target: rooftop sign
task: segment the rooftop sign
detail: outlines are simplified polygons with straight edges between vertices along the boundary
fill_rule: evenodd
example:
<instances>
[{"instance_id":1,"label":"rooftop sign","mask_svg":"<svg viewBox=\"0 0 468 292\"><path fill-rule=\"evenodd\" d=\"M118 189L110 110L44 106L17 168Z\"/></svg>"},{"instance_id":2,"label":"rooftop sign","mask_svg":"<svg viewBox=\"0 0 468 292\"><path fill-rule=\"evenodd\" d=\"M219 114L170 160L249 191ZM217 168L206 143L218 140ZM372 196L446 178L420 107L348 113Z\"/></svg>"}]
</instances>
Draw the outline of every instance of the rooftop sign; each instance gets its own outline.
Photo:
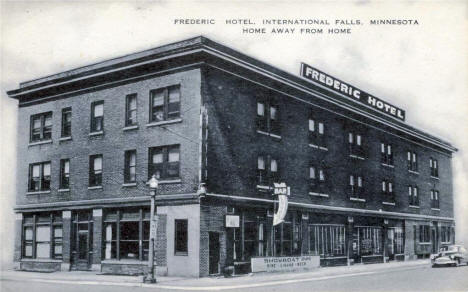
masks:
<instances>
[{"instance_id":1,"label":"rooftop sign","mask_svg":"<svg viewBox=\"0 0 468 292\"><path fill-rule=\"evenodd\" d=\"M379 111L403 121L405 120L405 111L392 105L369 94L357 88L318 70L304 63L301 63L301 76L314 82L326 87L351 99L371 107Z\"/></svg>"}]
</instances>

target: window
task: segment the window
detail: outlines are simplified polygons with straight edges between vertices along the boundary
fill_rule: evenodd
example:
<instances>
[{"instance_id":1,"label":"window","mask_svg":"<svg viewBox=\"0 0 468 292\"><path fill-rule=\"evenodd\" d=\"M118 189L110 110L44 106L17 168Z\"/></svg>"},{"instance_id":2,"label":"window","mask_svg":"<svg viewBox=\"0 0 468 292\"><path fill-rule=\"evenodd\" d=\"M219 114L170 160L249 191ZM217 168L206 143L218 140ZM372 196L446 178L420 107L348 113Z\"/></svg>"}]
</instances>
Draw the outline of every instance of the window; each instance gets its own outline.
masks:
<instances>
[{"instance_id":1,"label":"window","mask_svg":"<svg viewBox=\"0 0 468 292\"><path fill-rule=\"evenodd\" d=\"M316 121L313 117L309 117L309 144L314 145L320 146L324 146L326 145L325 140L325 134L324 136L325 131L325 127L323 122L316 122Z\"/></svg>"},{"instance_id":2,"label":"window","mask_svg":"<svg viewBox=\"0 0 468 292\"><path fill-rule=\"evenodd\" d=\"M438 161L436 159L430 158L430 168L431 176L434 177L438 177Z\"/></svg>"},{"instance_id":3,"label":"window","mask_svg":"<svg viewBox=\"0 0 468 292\"><path fill-rule=\"evenodd\" d=\"M278 161L274 158L268 155L260 155L257 159L257 185L264 186L272 186L274 182L279 182L280 179Z\"/></svg>"},{"instance_id":4,"label":"window","mask_svg":"<svg viewBox=\"0 0 468 292\"><path fill-rule=\"evenodd\" d=\"M90 187L95 186L101 186L102 184L102 155L92 155L91 157L90 155L89 166L89 185Z\"/></svg>"},{"instance_id":5,"label":"window","mask_svg":"<svg viewBox=\"0 0 468 292\"><path fill-rule=\"evenodd\" d=\"M69 159L64 159L60 160L60 189L68 189L69 187L69 181L70 171L69 169L70 163Z\"/></svg>"},{"instance_id":6,"label":"window","mask_svg":"<svg viewBox=\"0 0 468 292\"><path fill-rule=\"evenodd\" d=\"M137 96L136 94L126 95L126 101L125 122L125 126L132 126L137 124Z\"/></svg>"},{"instance_id":7,"label":"window","mask_svg":"<svg viewBox=\"0 0 468 292\"><path fill-rule=\"evenodd\" d=\"M125 151L125 158L124 177L124 181L125 183L129 183L136 182L136 150L127 150L129 151Z\"/></svg>"},{"instance_id":8,"label":"window","mask_svg":"<svg viewBox=\"0 0 468 292\"><path fill-rule=\"evenodd\" d=\"M91 132L99 132L103 131L104 124L103 117L103 110L104 102L102 101L96 101L91 104Z\"/></svg>"},{"instance_id":9,"label":"window","mask_svg":"<svg viewBox=\"0 0 468 292\"><path fill-rule=\"evenodd\" d=\"M150 148L149 153L150 156L149 159L148 173L150 178L153 174L159 179L170 179L179 178L180 160L180 145L173 145L171 146L158 147Z\"/></svg>"},{"instance_id":10,"label":"window","mask_svg":"<svg viewBox=\"0 0 468 292\"><path fill-rule=\"evenodd\" d=\"M145 208L137 209L130 208L123 210L109 210L104 214L103 231L103 242L104 246L103 255L103 259L130 259L143 261L144 260L148 260L149 242L150 226L150 214L149 210Z\"/></svg>"},{"instance_id":11,"label":"window","mask_svg":"<svg viewBox=\"0 0 468 292\"><path fill-rule=\"evenodd\" d=\"M356 227L355 230L358 240L359 244L357 245L358 249L357 253L361 256L376 255L382 255L383 251L383 247L382 240L383 239L382 232L382 227Z\"/></svg>"},{"instance_id":12,"label":"window","mask_svg":"<svg viewBox=\"0 0 468 292\"><path fill-rule=\"evenodd\" d=\"M292 250L293 246L292 245L293 234L292 217L290 212L285 216L284 223L274 226L274 252L273 256L292 256Z\"/></svg>"},{"instance_id":13,"label":"window","mask_svg":"<svg viewBox=\"0 0 468 292\"><path fill-rule=\"evenodd\" d=\"M431 208L435 209L439 209L439 191L435 190L431 190Z\"/></svg>"},{"instance_id":14,"label":"window","mask_svg":"<svg viewBox=\"0 0 468 292\"><path fill-rule=\"evenodd\" d=\"M350 153L351 156L355 156L360 158L364 158L365 154L364 148L363 145L363 140L361 135L349 131L348 136L348 141L349 145Z\"/></svg>"},{"instance_id":15,"label":"window","mask_svg":"<svg viewBox=\"0 0 468 292\"><path fill-rule=\"evenodd\" d=\"M419 206L419 198L418 193L418 189L419 188L410 186L408 187L409 201L409 205L412 206Z\"/></svg>"},{"instance_id":16,"label":"window","mask_svg":"<svg viewBox=\"0 0 468 292\"><path fill-rule=\"evenodd\" d=\"M61 137L71 137L71 123L72 111L71 107L66 108L62 109L62 120Z\"/></svg>"},{"instance_id":17,"label":"window","mask_svg":"<svg viewBox=\"0 0 468 292\"><path fill-rule=\"evenodd\" d=\"M431 241L430 238L430 226L428 225L420 225L419 228L419 242L422 243L427 243Z\"/></svg>"},{"instance_id":18,"label":"window","mask_svg":"<svg viewBox=\"0 0 468 292\"><path fill-rule=\"evenodd\" d=\"M418 170L417 155L415 152L409 151L407 153L407 162L408 170L411 171L417 172Z\"/></svg>"},{"instance_id":19,"label":"window","mask_svg":"<svg viewBox=\"0 0 468 292\"><path fill-rule=\"evenodd\" d=\"M50 190L51 172L51 166L50 162L44 162L40 163L30 164L29 169L29 185L28 190L32 192L37 191L46 191Z\"/></svg>"},{"instance_id":20,"label":"window","mask_svg":"<svg viewBox=\"0 0 468 292\"><path fill-rule=\"evenodd\" d=\"M52 130L52 112L46 112L48 113L43 113L31 116L30 133L30 142L36 142L48 140L51 140Z\"/></svg>"},{"instance_id":21,"label":"window","mask_svg":"<svg viewBox=\"0 0 468 292\"><path fill-rule=\"evenodd\" d=\"M389 235L389 239L388 237L389 242L393 242L393 245L390 245L389 248L393 248L394 249L390 252L395 255L399 255L404 254L404 235L403 228L401 227L389 227L389 230L393 230L393 232L387 234Z\"/></svg>"},{"instance_id":22,"label":"window","mask_svg":"<svg viewBox=\"0 0 468 292\"><path fill-rule=\"evenodd\" d=\"M321 165L317 165L312 163L309 166L309 192L314 193L322 194L326 194L327 192L325 167Z\"/></svg>"},{"instance_id":23,"label":"window","mask_svg":"<svg viewBox=\"0 0 468 292\"><path fill-rule=\"evenodd\" d=\"M23 219L22 258L33 258L62 259L62 219L59 213L40 213L38 214L26 214Z\"/></svg>"},{"instance_id":24,"label":"window","mask_svg":"<svg viewBox=\"0 0 468 292\"><path fill-rule=\"evenodd\" d=\"M346 231L344 225L311 224L309 226L310 241L309 248L309 254L314 255L320 255L321 258L331 257L346 256Z\"/></svg>"},{"instance_id":25,"label":"window","mask_svg":"<svg viewBox=\"0 0 468 292\"><path fill-rule=\"evenodd\" d=\"M176 219L175 222L175 237L174 239L175 247L174 249L175 255L187 255L188 253L188 220L186 219Z\"/></svg>"},{"instance_id":26,"label":"window","mask_svg":"<svg viewBox=\"0 0 468 292\"><path fill-rule=\"evenodd\" d=\"M441 242L444 243L450 243L451 241L451 227L447 226L441 226Z\"/></svg>"},{"instance_id":27,"label":"window","mask_svg":"<svg viewBox=\"0 0 468 292\"><path fill-rule=\"evenodd\" d=\"M363 183L363 179L361 175L353 175L353 174L349 176L349 194L351 199L364 199Z\"/></svg>"},{"instance_id":28,"label":"window","mask_svg":"<svg viewBox=\"0 0 468 292\"><path fill-rule=\"evenodd\" d=\"M279 108L273 101L269 100L267 101L257 101L257 116L256 120L257 130L262 132L269 133L277 135L280 135L279 109Z\"/></svg>"},{"instance_id":29,"label":"window","mask_svg":"<svg viewBox=\"0 0 468 292\"><path fill-rule=\"evenodd\" d=\"M393 165L393 152L392 145L384 143L381 143L381 163L387 165Z\"/></svg>"},{"instance_id":30,"label":"window","mask_svg":"<svg viewBox=\"0 0 468 292\"><path fill-rule=\"evenodd\" d=\"M393 182L389 180L382 180L382 186L383 202L394 203L395 203L395 198L393 190Z\"/></svg>"},{"instance_id":31,"label":"window","mask_svg":"<svg viewBox=\"0 0 468 292\"><path fill-rule=\"evenodd\" d=\"M181 97L180 92L180 85L158 89L150 91L150 122L157 122L175 119L180 118L180 101Z\"/></svg>"}]
</instances>

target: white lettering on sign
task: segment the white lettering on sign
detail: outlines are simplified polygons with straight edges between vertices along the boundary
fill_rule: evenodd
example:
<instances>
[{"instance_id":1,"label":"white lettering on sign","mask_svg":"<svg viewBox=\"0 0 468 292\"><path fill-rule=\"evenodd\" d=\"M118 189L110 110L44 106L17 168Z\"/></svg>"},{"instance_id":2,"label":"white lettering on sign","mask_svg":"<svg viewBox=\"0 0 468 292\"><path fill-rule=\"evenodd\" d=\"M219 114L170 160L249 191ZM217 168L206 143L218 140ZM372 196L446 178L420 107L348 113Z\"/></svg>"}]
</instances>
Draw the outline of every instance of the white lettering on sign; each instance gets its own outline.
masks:
<instances>
[{"instance_id":1,"label":"white lettering on sign","mask_svg":"<svg viewBox=\"0 0 468 292\"><path fill-rule=\"evenodd\" d=\"M252 272L271 272L294 271L306 271L320 266L320 256L300 256L296 257L257 257L251 259L251 264Z\"/></svg>"},{"instance_id":2,"label":"white lettering on sign","mask_svg":"<svg viewBox=\"0 0 468 292\"><path fill-rule=\"evenodd\" d=\"M394 106L369 94L346 83L340 80L326 74L306 64L302 63L301 66L301 76L314 82L322 84L334 91L345 95L353 100L369 106L379 111L404 121L405 119L405 111Z\"/></svg>"},{"instance_id":3,"label":"white lettering on sign","mask_svg":"<svg viewBox=\"0 0 468 292\"><path fill-rule=\"evenodd\" d=\"M226 215L225 218L225 227L231 227L236 228L240 227L240 219L238 215Z\"/></svg>"}]
</instances>

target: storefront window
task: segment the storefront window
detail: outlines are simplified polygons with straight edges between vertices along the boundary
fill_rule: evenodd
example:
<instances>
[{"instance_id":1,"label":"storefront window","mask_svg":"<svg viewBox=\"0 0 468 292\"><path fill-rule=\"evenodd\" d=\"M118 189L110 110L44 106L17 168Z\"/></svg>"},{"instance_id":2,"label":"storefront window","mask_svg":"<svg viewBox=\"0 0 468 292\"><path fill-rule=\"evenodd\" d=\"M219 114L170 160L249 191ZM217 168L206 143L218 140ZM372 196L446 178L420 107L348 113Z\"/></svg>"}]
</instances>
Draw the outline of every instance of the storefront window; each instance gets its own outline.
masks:
<instances>
[{"instance_id":1,"label":"storefront window","mask_svg":"<svg viewBox=\"0 0 468 292\"><path fill-rule=\"evenodd\" d=\"M363 256L378 255L382 255L382 227L357 227L359 245L358 243L358 255Z\"/></svg>"},{"instance_id":2,"label":"storefront window","mask_svg":"<svg viewBox=\"0 0 468 292\"><path fill-rule=\"evenodd\" d=\"M62 258L62 225L61 218L59 213L42 213L38 214L25 215L23 223L23 240L22 242L23 250L22 254L23 258L55 258L59 259Z\"/></svg>"},{"instance_id":3,"label":"storefront window","mask_svg":"<svg viewBox=\"0 0 468 292\"><path fill-rule=\"evenodd\" d=\"M313 224L309 225L309 233L310 241L309 250L310 254L315 255L319 255L322 257L336 257L345 255L345 238L346 240L345 231L345 225Z\"/></svg>"}]
</instances>

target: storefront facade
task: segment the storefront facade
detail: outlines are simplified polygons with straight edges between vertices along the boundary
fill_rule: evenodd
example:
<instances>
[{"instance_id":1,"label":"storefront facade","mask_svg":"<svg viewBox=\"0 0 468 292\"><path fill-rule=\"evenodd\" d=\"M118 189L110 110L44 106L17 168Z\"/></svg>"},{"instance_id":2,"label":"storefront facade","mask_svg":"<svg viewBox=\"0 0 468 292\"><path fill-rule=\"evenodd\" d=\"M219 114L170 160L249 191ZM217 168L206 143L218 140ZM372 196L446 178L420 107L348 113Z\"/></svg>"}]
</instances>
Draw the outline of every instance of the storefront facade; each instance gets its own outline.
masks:
<instances>
[{"instance_id":1,"label":"storefront facade","mask_svg":"<svg viewBox=\"0 0 468 292\"><path fill-rule=\"evenodd\" d=\"M192 39L20 84L20 88L7 92L11 97L19 100L18 165L15 247L14 260L18 268L26 270L91 270L115 274L141 274L147 272L150 228L150 202L147 181L153 174L159 181L156 199L157 228L155 246L155 260L158 274L196 277L232 271L236 273L249 272L252 257L319 256L321 266L382 262L426 257L442 245L454 242L453 198L451 156L456 149L448 143L403 123L405 111L395 108L396 116L358 103L311 80L286 73L205 38L198 37ZM292 189L284 223L273 227L273 186L274 182L284 182ZM227 216L233 220L233 225L226 224ZM377 108L381 101L373 98ZM202 183L206 192L199 192Z\"/></svg>"}]
</instances>

